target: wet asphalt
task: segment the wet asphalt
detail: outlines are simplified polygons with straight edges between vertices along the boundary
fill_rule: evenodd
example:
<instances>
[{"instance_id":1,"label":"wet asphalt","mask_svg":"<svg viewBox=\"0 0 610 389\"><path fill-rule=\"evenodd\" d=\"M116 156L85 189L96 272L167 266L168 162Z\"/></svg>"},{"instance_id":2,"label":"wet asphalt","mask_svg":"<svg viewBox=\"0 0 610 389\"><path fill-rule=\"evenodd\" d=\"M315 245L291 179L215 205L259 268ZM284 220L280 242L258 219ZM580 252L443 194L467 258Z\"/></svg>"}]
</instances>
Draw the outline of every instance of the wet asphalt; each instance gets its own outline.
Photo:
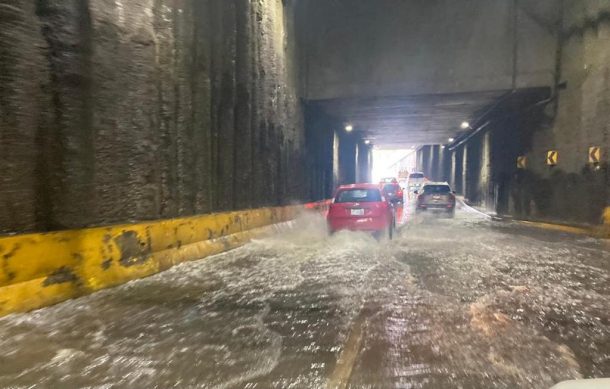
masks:
<instances>
[{"instance_id":1,"label":"wet asphalt","mask_svg":"<svg viewBox=\"0 0 610 389\"><path fill-rule=\"evenodd\" d=\"M165 273L34 312L0 319L0 388L490 388L547 388L562 380L589 377L610 377L610 245L607 241L526 227L515 222L495 222L471 209L461 206L454 219L406 212L406 221L393 241L377 241L363 233L341 232L328 238L322 216L303 215L292 232L255 241L229 253L175 267Z\"/></svg>"}]
</instances>

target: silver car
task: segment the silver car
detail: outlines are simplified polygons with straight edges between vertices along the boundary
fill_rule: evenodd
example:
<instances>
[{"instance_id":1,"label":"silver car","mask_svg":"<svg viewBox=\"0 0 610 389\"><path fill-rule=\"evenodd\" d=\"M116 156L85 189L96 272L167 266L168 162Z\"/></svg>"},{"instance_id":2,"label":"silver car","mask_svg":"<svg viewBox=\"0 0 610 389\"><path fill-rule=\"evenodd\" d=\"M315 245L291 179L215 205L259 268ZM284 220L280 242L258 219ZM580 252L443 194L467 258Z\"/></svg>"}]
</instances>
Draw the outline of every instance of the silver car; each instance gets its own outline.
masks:
<instances>
[{"instance_id":1,"label":"silver car","mask_svg":"<svg viewBox=\"0 0 610 389\"><path fill-rule=\"evenodd\" d=\"M455 213L456 201L455 191L454 193L448 183L435 182L430 182L423 185L422 189L415 192L418 195L416 205L416 212L431 211L444 212L453 217Z\"/></svg>"},{"instance_id":2,"label":"silver car","mask_svg":"<svg viewBox=\"0 0 610 389\"><path fill-rule=\"evenodd\" d=\"M409 175L407 183L408 192L411 193L415 193L413 192L419 191L424 184L425 180L425 176L423 173L419 172L414 172Z\"/></svg>"}]
</instances>

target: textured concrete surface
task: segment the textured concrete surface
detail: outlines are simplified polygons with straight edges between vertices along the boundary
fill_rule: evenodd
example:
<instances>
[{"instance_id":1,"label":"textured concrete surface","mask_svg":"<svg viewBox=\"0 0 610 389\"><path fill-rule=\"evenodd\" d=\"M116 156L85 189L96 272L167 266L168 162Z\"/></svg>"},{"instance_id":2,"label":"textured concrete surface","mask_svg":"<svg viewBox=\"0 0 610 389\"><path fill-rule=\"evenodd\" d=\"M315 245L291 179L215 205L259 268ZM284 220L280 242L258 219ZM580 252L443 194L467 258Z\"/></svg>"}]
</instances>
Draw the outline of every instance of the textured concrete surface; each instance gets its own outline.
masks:
<instances>
[{"instance_id":1,"label":"textured concrete surface","mask_svg":"<svg viewBox=\"0 0 610 389\"><path fill-rule=\"evenodd\" d=\"M461 123L472 119L492 106L507 91L476 91L472 93L446 94L383 97L369 98L365 97L359 98L318 100L313 103L327 114L353 124L358 132L378 145L396 148L407 148L424 144L440 144L446 142L448 138L454 137Z\"/></svg>"},{"instance_id":2,"label":"textured concrete surface","mask_svg":"<svg viewBox=\"0 0 610 389\"><path fill-rule=\"evenodd\" d=\"M449 180L473 202L522 216L597 222L610 197L607 163L587 166L587 147L600 146L606 161L609 147L609 1L565 1L563 12L559 0L522 1L378 0L299 1L289 0L178 0L83 0L27 2L0 1L0 232L42 231L182 216L287 203L299 199L321 199L328 196L338 182L352 182L362 177L356 166L362 137L374 138L376 144L439 144L458 133L461 120L474 121L503 99L510 90L535 93L534 85L549 89L566 82L546 109L529 109L511 103L499 110L486 132L448 154L435 149L425 160L432 176ZM559 166L551 168L544 166L544 154L551 149L559 151ZM514 163L517 155L529 156L528 170L518 173ZM358 135L346 136L342 131L346 121L353 121ZM303 115L300 96L312 110Z\"/></svg>"},{"instance_id":3,"label":"textured concrete surface","mask_svg":"<svg viewBox=\"0 0 610 389\"><path fill-rule=\"evenodd\" d=\"M304 0L297 5L297 34L302 65L301 78L304 98L315 101L331 115L352 123L377 144L393 147L404 147L443 143L460 131L459 125L464 121L472 121L492 107L503 94L515 89L553 86L557 47L556 26L559 13L558 0L539 0L535 2L516 0L487 1L483 0L465 1L439 0L429 1L405 0L348 0L326 1Z\"/></svg>"},{"instance_id":4,"label":"textured concrete surface","mask_svg":"<svg viewBox=\"0 0 610 389\"><path fill-rule=\"evenodd\" d=\"M533 5L521 0L515 17L514 1L505 0L496 1L478 0L465 1L443 0L424 1L412 0L353 0L319 1L301 1L298 20L304 54L304 94L307 99L352 98L504 90L513 88L513 76L517 87L547 86L552 83L556 45L553 35L547 31L544 18L552 18L557 13L556 0L539 0Z\"/></svg>"},{"instance_id":5,"label":"textured concrete surface","mask_svg":"<svg viewBox=\"0 0 610 389\"><path fill-rule=\"evenodd\" d=\"M52 96L45 92L50 79L50 70L44 54L47 50L47 45L41 33L42 25L40 20L36 15L35 2L15 2L2 0L0 4L0 165L2 169L0 176L0 224L3 230L7 228L18 229L30 228L36 224L37 215L46 205L46 198L38 194L42 190L36 177L42 168L51 164L45 157L54 148L51 141L55 134L50 131L48 126L49 112ZM38 152L38 143L45 153Z\"/></svg>"},{"instance_id":6,"label":"textured concrete surface","mask_svg":"<svg viewBox=\"0 0 610 389\"><path fill-rule=\"evenodd\" d=\"M306 158L306 178L309 190L308 195L313 200L318 200L327 199L332 196L339 181L339 150L340 136L344 124L340 121L317 108L307 104L305 111L306 135L306 148L308 151Z\"/></svg>"},{"instance_id":7,"label":"textured concrete surface","mask_svg":"<svg viewBox=\"0 0 610 389\"><path fill-rule=\"evenodd\" d=\"M610 174L608 169L610 114L610 2L565 2L561 27L561 34L557 34L557 89L542 105L515 105L508 100L505 108L500 108L489 117L489 125L462 145L451 151L453 165L445 168L443 178L449 180L468 200L502 214L511 214L523 218L594 224L601 223L603 213L610 202ZM589 164L589 147L601 147L602 159L599 164ZM550 150L557 150L559 155L558 164L552 167L545 164L546 153ZM517 169L516 159L522 155L527 157L526 169ZM427 173L432 173L431 165L422 157L420 163ZM423 156L432 146L426 146L421 152Z\"/></svg>"},{"instance_id":8,"label":"textured concrete surface","mask_svg":"<svg viewBox=\"0 0 610 389\"><path fill-rule=\"evenodd\" d=\"M298 101L291 1L273 0L217 0L193 1L137 0L133 1L87 0L20 2L1 0L0 7L0 157L3 171L0 177L0 231L52 230L129 221L163 218L288 202L302 195L302 116Z\"/></svg>"},{"instance_id":9,"label":"textured concrete surface","mask_svg":"<svg viewBox=\"0 0 610 389\"><path fill-rule=\"evenodd\" d=\"M600 221L603 209L610 203L610 174L608 170L610 140L610 2L606 1L566 2L561 51L561 81L567 83L565 89L560 90L555 110L549 114L552 118L549 124L536 129L527 151L531 169L521 175L515 194L515 210L521 215L596 223ZM601 147L603 156L601 165L593 166L588 163L588 147ZM558 150L560 163L555 167L545 167L543 155L548 150Z\"/></svg>"}]
</instances>

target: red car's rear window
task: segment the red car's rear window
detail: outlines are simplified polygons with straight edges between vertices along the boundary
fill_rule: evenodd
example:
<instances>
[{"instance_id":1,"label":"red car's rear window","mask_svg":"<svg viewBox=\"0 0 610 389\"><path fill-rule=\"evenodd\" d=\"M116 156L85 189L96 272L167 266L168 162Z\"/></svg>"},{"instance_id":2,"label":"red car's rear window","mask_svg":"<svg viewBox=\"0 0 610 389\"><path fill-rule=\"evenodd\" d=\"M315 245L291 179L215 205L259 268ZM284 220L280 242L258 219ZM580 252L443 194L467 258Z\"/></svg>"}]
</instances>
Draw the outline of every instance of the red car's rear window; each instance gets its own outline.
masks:
<instances>
[{"instance_id":1,"label":"red car's rear window","mask_svg":"<svg viewBox=\"0 0 610 389\"><path fill-rule=\"evenodd\" d=\"M335 202L336 203L365 202L377 202L381 201L381 192L377 189L347 189L339 192L336 197Z\"/></svg>"},{"instance_id":2,"label":"red car's rear window","mask_svg":"<svg viewBox=\"0 0 610 389\"><path fill-rule=\"evenodd\" d=\"M400 190L400 188L399 184L386 184L383 189L386 192L395 192Z\"/></svg>"}]
</instances>

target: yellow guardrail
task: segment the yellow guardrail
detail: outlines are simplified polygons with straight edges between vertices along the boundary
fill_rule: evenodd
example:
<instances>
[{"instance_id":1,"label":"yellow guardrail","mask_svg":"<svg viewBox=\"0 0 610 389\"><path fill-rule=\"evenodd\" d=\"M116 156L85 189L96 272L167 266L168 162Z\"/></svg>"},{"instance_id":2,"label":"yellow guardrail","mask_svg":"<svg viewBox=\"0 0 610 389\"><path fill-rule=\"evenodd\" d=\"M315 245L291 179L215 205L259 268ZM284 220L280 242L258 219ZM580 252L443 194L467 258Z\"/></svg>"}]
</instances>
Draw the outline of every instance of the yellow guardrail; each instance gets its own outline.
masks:
<instances>
[{"instance_id":1,"label":"yellow guardrail","mask_svg":"<svg viewBox=\"0 0 610 389\"><path fill-rule=\"evenodd\" d=\"M234 248L261 234L268 226L294 219L303 206L288 206L213 214L192 217L132 224L48 233L39 233L0 237L0 316L39 308L157 273L167 269L179 263L198 259Z\"/></svg>"},{"instance_id":2,"label":"yellow guardrail","mask_svg":"<svg viewBox=\"0 0 610 389\"><path fill-rule=\"evenodd\" d=\"M603 223L605 225L610 225L610 207L606 207L604 210L602 217Z\"/></svg>"},{"instance_id":3,"label":"yellow guardrail","mask_svg":"<svg viewBox=\"0 0 610 389\"><path fill-rule=\"evenodd\" d=\"M561 224L553 221L533 220L521 220L517 219L519 223L533 227L579 235L584 235L604 239L610 239L610 207L606 207L602 215L602 223L598 225L579 225Z\"/></svg>"},{"instance_id":4,"label":"yellow guardrail","mask_svg":"<svg viewBox=\"0 0 610 389\"><path fill-rule=\"evenodd\" d=\"M606 207L603 213L602 218L602 227L599 229L600 231L598 235L600 235L605 238L610 238L610 207Z\"/></svg>"}]
</instances>

